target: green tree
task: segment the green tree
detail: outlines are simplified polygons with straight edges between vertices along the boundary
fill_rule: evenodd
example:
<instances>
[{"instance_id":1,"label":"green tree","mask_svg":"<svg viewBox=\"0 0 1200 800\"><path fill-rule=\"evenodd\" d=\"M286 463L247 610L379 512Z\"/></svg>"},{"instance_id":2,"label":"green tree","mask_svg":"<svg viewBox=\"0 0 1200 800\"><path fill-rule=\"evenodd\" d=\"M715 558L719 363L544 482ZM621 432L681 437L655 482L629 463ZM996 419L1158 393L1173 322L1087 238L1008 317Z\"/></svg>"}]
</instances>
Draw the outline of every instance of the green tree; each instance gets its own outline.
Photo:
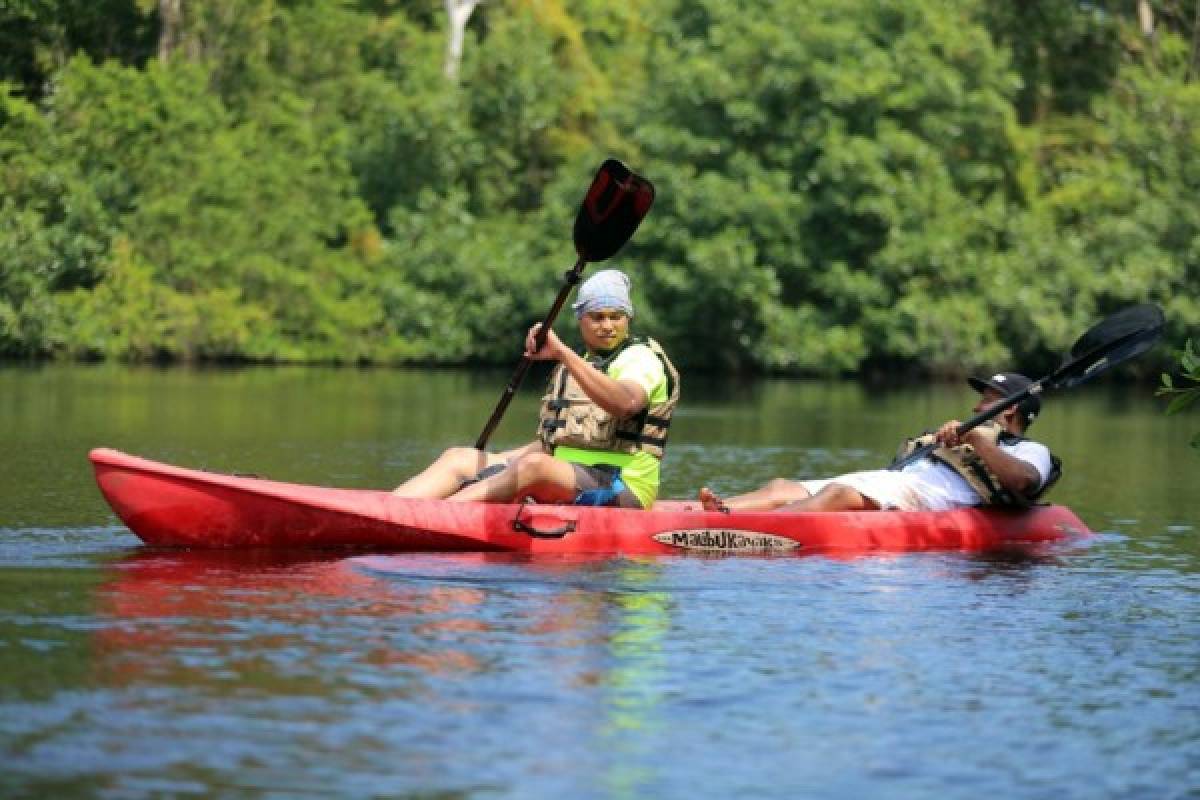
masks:
<instances>
[{"instance_id":1,"label":"green tree","mask_svg":"<svg viewBox=\"0 0 1200 800\"><path fill-rule=\"evenodd\" d=\"M335 142L322 137L312 122L310 102L298 96L282 96L268 109L260 109L255 119L239 123L207 89L209 74L199 65L152 63L142 71L110 64L97 67L79 58L60 74L60 88L49 102L57 121L56 146L66 161L77 164L84 183L93 189L105 219L122 230L130 253L122 261L150 271L152 283L188 296L221 291L222 302L241 305L247 319L268 319L233 349L207 347L205 334L190 342L163 343L162 355L177 357L228 357L234 355L260 359L353 361L367 356L381 314L369 289L368 252L356 252L357 232L370 230L369 214L355 196L355 181ZM67 344L87 322L80 309L121 314L119 294L112 305L72 306L59 327ZM94 338L68 350L91 352ZM137 347L120 355L140 358L146 349Z\"/></svg>"},{"instance_id":2,"label":"green tree","mask_svg":"<svg viewBox=\"0 0 1200 800\"><path fill-rule=\"evenodd\" d=\"M648 235L661 306L678 311L662 321L693 362L821 372L849 371L864 363L954 370L1003 355L985 305L974 299L983 254L995 249L993 222L1020 193L1020 147L1010 98L1018 85L987 34L963 9L937 2L792 2L761 0L735 8L723 3L688 0L676 3L657 46L669 53L655 77L655 91L640 107L643 123L634 136L664 186L657 224Z\"/></svg>"},{"instance_id":3,"label":"green tree","mask_svg":"<svg viewBox=\"0 0 1200 800\"><path fill-rule=\"evenodd\" d=\"M1038 147L1042 159L1041 186L1031 204L1023 235L1015 236L1017 258L1009 259L1009 268L1031 286L1048 288L1066 318L1077 313L1092 320L1128 304L1150 300L1159 302L1167 313L1170 334L1179 338L1200 324L1200 305L1193 288L1200 284L1200 211L1193 200L1200 191L1200 84L1187 80L1189 43L1168 32L1160 37L1157 62L1148 63L1133 48L1109 92L1094 102L1088 115L1068 125L1063 121L1038 133L1058 140L1052 147ZM1147 360L1138 368L1152 375L1156 365ZM1046 327L1031 319L1032 327L1044 336ZM1139 32L1125 29L1138 42Z\"/></svg>"},{"instance_id":4,"label":"green tree","mask_svg":"<svg viewBox=\"0 0 1200 800\"><path fill-rule=\"evenodd\" d=\"M1076 0L1043 0L1035 3L979 3L978 17L999 45L1011 52L1013 65L1021 77L1021 85L1014 102L1019 118L1025 124L1042 123L1053 115L1086 113L1093 99L1108 92L1122 59L1119 37L1122 9L1132 16L1134 3L1124 0L1081 3Z\"/></svg>"},{"instance_id":5,"label":"green tree","mask_svg":"<svg viewBox=\"0 0 1200 800\"><path fill-rule=\"evenodd\" d=\"M1171 334L1181 338L1200 321L1194 286L1200 284L1198 40L1193 9L1165 0L1019 3L931 0L636 0L487 0L470 16L457 80L444 75L448 22L444 4L372 0L10 0L0 10L0 242L0 356L62 355L143 359L211 358L449 363L512 362L524 328L543 312L572 256L569 231L585 183L602 157L619 156L653 179L659 190L656 208L614 263L633 274L641 331L658 335L687 367L827 373L915 371L948 374L986 364L1049 368L1080 331L1119 306L1153 299L1166 309Z\"/></svg>"},{"instance_id":6,"label":"green tree","mask_svg":"<svg viewBox=\"0 0 1200 800\"><path fill-rule=\"evenodd\" d=\"M112 59L131 65L141 65L153 54L156 40L156 25L152 15L145 13L137 0L3 0L0 4L0 81L12 82L26 99L38 100L50 90L54 75L77 53L82 52L97 60Z\"/></svg>"},{"instance_id":7,"label":"green tree","mask_svg":"<svg viewBox=\"0 0 1200 800\"><path fill-rule=\"evenodd\" d=\"M51 124L38 108L0 85L0 221L0 342L0 357L25 357L43 354L50 348L50 331L54 314L53 293L77 288L90 289L103 277L103 261L119 228L94 187L63 149Z\"/></svg>"}]
</instances>

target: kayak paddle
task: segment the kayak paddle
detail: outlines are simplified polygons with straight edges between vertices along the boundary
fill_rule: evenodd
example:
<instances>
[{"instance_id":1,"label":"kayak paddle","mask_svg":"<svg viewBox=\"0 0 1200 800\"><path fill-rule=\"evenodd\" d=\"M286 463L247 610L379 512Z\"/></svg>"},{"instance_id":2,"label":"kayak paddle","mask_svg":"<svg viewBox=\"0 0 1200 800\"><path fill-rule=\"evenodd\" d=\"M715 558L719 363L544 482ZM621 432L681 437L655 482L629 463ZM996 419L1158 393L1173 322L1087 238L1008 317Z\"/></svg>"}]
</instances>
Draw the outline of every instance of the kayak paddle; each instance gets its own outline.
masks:
<instances>
[{"instance_id":1,"label":"kayak paddle","mask_svg":"<svg viewBox=\"0 0 1200 800\"><path fill-rule=\"evenodd\" d=\"M1129 307L1110 316L1091 328L1077 340L1061 366L1049 375L1035 382L1023 391L1004 399L959 425L957 431L959 437L1029 397L1039 395L1046 389L1065 389L1079 385L1150 349L1162 335L1165 324L1163 312L1155 304L1141 304ZM897 470L932 453L939 445L935 443L918 448L905 457L892 463L888 469Z\"/></svg>"},{"instance_id":2,"label":"kayak paddle","mask_svg":"<svg viewBox=\"0 0 1200 800\"><path fill-rule=\"evenodd\" d=\"M543 320L535 341L538 350L544 343L547 335L573 287L579 282L586 263L603 261L611 257L629 240L652 205L655 195L653 185L615 159L607 159L598 170L577 214L573 231L574 243L578 258L573 268L564 274L564 283L548 313ZM532 363L532 359L527 356L520 361L491 416L476 442L475 449L484 449Z\"/></svg>"}]
</instances>

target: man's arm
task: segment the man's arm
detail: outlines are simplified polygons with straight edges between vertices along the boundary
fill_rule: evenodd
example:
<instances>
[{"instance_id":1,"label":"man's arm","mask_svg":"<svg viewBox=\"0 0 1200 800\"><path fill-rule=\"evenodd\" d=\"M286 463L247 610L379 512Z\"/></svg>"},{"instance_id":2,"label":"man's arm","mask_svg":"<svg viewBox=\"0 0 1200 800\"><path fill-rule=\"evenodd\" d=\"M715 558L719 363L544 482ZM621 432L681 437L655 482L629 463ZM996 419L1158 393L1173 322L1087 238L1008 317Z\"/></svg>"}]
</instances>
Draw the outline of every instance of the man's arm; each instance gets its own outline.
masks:
<instances>
[{"instance_id":1,"label":"man's arm","mask_svg":"<svg viewBox=\"0 0 1200 800\"><path fill-rule=\"evenodd\" d=\"M633 416L645 408L648 400L646 391L639 385L631 381L618 381L594 367L573 351L567 349L560 360L585 393L599 406L615 417L624 419Z\"/></svg>"},{"instance_id":2,"label":"man's arm","mask_svg":"<svg viewBox=\"0 0 1200 800\"><path fill-rule=\"evenodd\" d=\"M535 325L531 330L526 343L526 354L536 360L556 360L563 364L589 398L604 410L618 418L630 417L644 409L648 401L647 393L640 385L632 381L617 381L591 365L580 356L562 343L553 330L548 331L546 341L540 351L532 352L533 339L540 325Z\"/></svg>"},{"instance_id":3,"label":"man's arm","mask_svg":"<svg viewBox=\"0 0 1200 800\"><path fill-rule=\"evenodd\" d=\"M976 428L969 431L960 438L957 434L957 429L961 423L956 420L951 420L938 429L936 436L939 442L951 447L961 444L970 444L983 462L999 480L1004 489L1022 495L1030 495L1037 491L1042 482L1042 477L1037 468L1029 462L1007 453L981 429Z\"/></svg>"}]
</instances>

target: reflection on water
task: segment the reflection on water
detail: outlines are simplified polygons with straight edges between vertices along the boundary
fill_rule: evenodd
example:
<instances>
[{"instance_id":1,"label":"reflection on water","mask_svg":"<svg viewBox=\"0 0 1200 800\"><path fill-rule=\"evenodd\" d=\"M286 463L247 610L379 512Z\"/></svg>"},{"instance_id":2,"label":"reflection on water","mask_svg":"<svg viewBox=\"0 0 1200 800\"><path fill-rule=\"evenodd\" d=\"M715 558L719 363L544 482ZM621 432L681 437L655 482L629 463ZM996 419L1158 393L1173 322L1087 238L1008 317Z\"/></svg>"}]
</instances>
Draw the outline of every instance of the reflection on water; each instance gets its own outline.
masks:
<instances>
[{"instance_id":1,"label":"reflection on water","mask_svg":"<svg viewBox=\"0 0 1200 800\"><path fill-rule=\"evenodd\" d=\"M224 371L81 369L0 370L0 440L10 445L0 490L0 796L107 797L219 796L784 797L1173 797L1195 793L1200 689L1200 498L1194 490L1200 460L1185 444L1195 419L1165 417L1131 390L1099 388L1049 402L1040 432L1068 464L1058 496L1102 534L1087 541L986 554L904 554L850 558L530 558L510 555L394 556L317 553L204 553L143 550L102 505L83 458L88 447L106 445L185 464L346 486L391 486L447 444L472 440L502 385L454 373L291 369ZM683 497L703 482L734 492L775 476L860 468L887 460L896 438L970 406L965 387L912 388L880 393L856 385L767 381L728 387L691 380L667 465L666 494ZM515 444L531 430L536 379L510 410L495 443Z\"/></svg>"},{"instance_id":2,"label":"reflection on water","mask_svg":"<svg viewBox=\"0 0 1200 800\"><path fill-rule=\"evenodd\" d=\"M667 657L664 644L670 632L670 593L649 588L645 591L627 591L616 596L617 624L609 643L611 665L605 677L607 722L601 726L603 748L614 755L611 768L604 777L609 796L620 798L642 797L643 787L654 785L657 777L653 770L656 755L646 747L650 737L659 738L670 729L669 711L664 714L661 708L666 692ZM634 587L654 582L654 565L633 565L623 573L626 584Z\"/></svg>"},{"instance_id":3,"label":"reflection on water","mask_svg":"<svg viewBox=\"0 0 1200 800\"><path fill-rule=\"evenodd\" d=\"M70 781L87 776L119 796L153 796L165 786L191 791L365 793L455 792L534 796L787 796L816 786L824 796L921 796L932 785L940 795L968 775L973 789L997 795L1015 787L1070 786L1105 768L1116 786L1176 786L1188 773L1187 736L1195 736L1197 584L1176 598L1165 575L1117 569L1102 552L1077 547L993 554L898 555L852 559L536 559L507 555L339 556L311 553L131 552L99 568L92 609L67 609L44 620L44 642L83 641L86 657L60 648L57 655L88 668L44 700L9 698L0 722L0 750L14 767L5 780L61 796L89 796ZM963 751L961 730L990 747ZM13 641L13 615L4 615L5 641ZM1070 754L1070 759L1035 758L1047 749Z\"/></svg>"},{"instance_id":4,"label":"reflection on water","mask_svg":"<svg viewBox=\"0 0 1200 800\"><path fill-rule=\"evenodd\" d=\"M428 657L418 651L397 652L377 635L333 671L321 667L332 656L324 646L347 624L368 632L384 619L421 613L447 613L459 606L479 604L478 591L449 587L431 595L393 593L390 587L355 570L346 561L328 555L263 551L244 553L203 552L139 553L113 566L114 579L98 591L98 617L114 622L96 633L97 667L116 685L165 680L216 689L225 684L271 692L303 688L288 686L294 675L311 687L313 674L332 684L353 684L358 670L410 661L447 668L464 660L454 652Z\"/></svg>"},{"instance_id":5,"label":"reflection on water","mask_svg":"<svg viewBox=\"0 0 1200 800\"><path fill-rule=\"evenodd\" d=\"M332 688L355 679L357 668L390 667L428 674L497 670L505 665L483 662L469 644L501 635L531 636L568 649L597 646L621 659L649 651L652 615L664 613L664 593L634 590L638 579L655 573L655 564L581 557L545 561L501 554L452 554L433 556L344 556L317 552L192 552L146 551L133 554L109 567L111 579L97 589L97 617L105 621L93 639L99 668L113 686L168 679L206 687L233 681L243 688L285 689L288 673L322 674L319 665L349 627L371 644L346 655L339 669L321 678ZM516 616L502 606L508 594L523 591L541 597L550 586L554 592ZM582 669L578 680L588 686L625 684L600 665L594 673ZM290 658L273 666L264 656L281 648L290 649ZM631 584L618 592L609 591L612 581ZM296 661L301 654L312 660L306 664Z\"/></svg>"},{"instance_id":6,"label":"reflection on water","mask_svg":"<svg viewBox=\"0 0 1200 800\"><path fill-rule=\"evenodd\" d=\"M335 708L351 708L384 728L375 733L360 732L359 747L385 752L393 743L372 707L403 708L402 718L433 725L450 717L475 717L497 701L470 688L478 680L494 687L505 704L543 706L552 687L578 694L587 712L539 722L590 739L609 765L601 770L608 796L636 797L652 778L653 753L642 752L645 734L660 734L667 723L656 714L666 658L662 644L670 629L670 594L659 587L661 567L654 562L581 558L538 560L506 555L384 556L343 557L317 553L144 552L124 557L106 569L110 579L97 589L96 629L92 637L92 688L115 699L103 715L139 719L147 712L195 719L197 705L210 708L202 716L229 715L218 727L233 725L251 707L256 718L287 724L297 701L325 725L337 726ZM184 733L212 735L209 722ZM232 697L242 709L216 710ZM172 747L189 747L168 734ZM84 724L105 724L85 715ZM266 742L261 756L277 748ZM129 752L116 759L128 766Z\"/></svg>"}]
</instances>

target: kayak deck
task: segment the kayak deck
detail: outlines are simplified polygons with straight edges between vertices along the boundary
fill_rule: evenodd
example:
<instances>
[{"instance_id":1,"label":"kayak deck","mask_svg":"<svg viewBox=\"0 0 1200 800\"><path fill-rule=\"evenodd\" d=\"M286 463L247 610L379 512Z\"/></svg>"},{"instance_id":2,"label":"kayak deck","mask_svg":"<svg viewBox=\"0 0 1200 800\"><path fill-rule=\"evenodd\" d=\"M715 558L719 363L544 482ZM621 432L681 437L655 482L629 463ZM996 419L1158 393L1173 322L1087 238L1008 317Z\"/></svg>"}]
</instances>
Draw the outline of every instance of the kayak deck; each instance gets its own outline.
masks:
<instances>
[{"instance_id":1,"label":"kayak deck","mask_svg":"<svg viewBox=\"0 0 1200 800\"><path fill-rule=\"evenodd\" d=\"M942 512L848 512L826 513L760 512L709 513L688 502L664 501L647 510L531 504L488 504L402 498L385 491L319 487L182 468L102 448L89 453L100 491L119 517L146 544L164 547L243 549L256 548L352 548L394 552L497 552L623 554L662 554L692 551L726 553L772 553L948 550L983 550L1058 540L1091 533L1075 514L1063 506L1041 506L1025 511L968 508Z\"/></svg>"}]
</instances>

